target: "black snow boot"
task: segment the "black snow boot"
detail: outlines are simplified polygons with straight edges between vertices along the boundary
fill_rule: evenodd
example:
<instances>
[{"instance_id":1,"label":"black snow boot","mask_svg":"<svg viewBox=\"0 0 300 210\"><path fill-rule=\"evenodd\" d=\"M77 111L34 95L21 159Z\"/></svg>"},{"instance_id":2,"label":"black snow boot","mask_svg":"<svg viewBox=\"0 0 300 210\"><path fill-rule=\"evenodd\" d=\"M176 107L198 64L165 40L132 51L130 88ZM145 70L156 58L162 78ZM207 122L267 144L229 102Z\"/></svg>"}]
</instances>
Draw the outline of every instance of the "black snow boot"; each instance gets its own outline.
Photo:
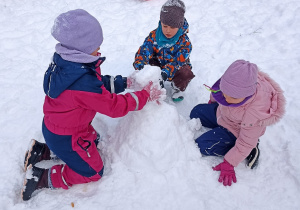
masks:
<instances>
[{"instance_id":1,"label":"black snow boot","mask_svg":"<svg viewBox=\"0 0 300 210\"><path fill-rule=\"evenodd\" d=\"M32 196L33 192L39 189L45 188L49 188L48 179L48 175L49 169L44 169L33 166L32 168L28 169L27 173L26 171L26 176L25 178L21 196L23 197L21 198L25 201L29 200Z\"/></svg>"},{"instance_id":2,"label":"black snow boot","mask_svg":"<svg viewBox=\"0 0 300 210\"><path fill-rule=\"evenodd\" d=\"M44 160L50 160L51 158L50 154L50 150L46 144L45 143L41 143L33 139L32 139L30 143L30 147L27 151L25 155L24 166L24 168L25 172L30 165L34 166L37 162Z\"/></svg>"},{"instance_id":3,"label":"black snow boot","mask_svg":"<svg viewBox=\"0 0 300 210\"><path fill-rule=\"evenodd\" d=\"M251 168L252 169L256 168L258 166L258 162L260 154L260 151L258 147L259 143L258 143L256 147L252 149L252 150L249 155L248 155L246 159L247 163L247 166Z\"/></svg>"}]
</instances>

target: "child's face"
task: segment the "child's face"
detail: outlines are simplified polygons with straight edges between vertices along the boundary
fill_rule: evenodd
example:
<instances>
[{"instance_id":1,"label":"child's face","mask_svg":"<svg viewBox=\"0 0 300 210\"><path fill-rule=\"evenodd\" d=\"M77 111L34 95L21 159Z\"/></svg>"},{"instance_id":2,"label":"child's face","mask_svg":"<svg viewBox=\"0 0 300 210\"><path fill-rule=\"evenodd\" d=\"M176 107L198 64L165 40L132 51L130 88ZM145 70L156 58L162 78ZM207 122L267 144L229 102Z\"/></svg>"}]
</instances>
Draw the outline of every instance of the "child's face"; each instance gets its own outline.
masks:
<instances>
[{"instance_id":1,"label":"child's face","mask_svg":"<svg viewBox=\"0 0 300 210\"><path fill-rule=\"evenodd\" d=\"M100 49L100 47L99 47L92 53L91 54L91 55L96 56L97 56L97 54Z\"/></svg>"},{"instance_id":2,"label":"child's face","mask_svg":"<svg viewBox=\"0 0 300 210\"><path fill-rule=\"evenodd\" d=\"M171 38L176 35L176 34L179 29L180 28L174 28L170 26L166 25L162 23L161 22L163 34L168 38Z\"/></svg>"},{"instance_id":3,"label":"child's face","mask_svg":"<svg viewBox=\"0 0 300 210\"><path fill-rule=\"evenodd\" d=\"M234 98L229 96L224 93L223 92L223 96L224 96L227 103L232 104L237 104L242 102L245 98Z\"/></svg>"}]
</instances>

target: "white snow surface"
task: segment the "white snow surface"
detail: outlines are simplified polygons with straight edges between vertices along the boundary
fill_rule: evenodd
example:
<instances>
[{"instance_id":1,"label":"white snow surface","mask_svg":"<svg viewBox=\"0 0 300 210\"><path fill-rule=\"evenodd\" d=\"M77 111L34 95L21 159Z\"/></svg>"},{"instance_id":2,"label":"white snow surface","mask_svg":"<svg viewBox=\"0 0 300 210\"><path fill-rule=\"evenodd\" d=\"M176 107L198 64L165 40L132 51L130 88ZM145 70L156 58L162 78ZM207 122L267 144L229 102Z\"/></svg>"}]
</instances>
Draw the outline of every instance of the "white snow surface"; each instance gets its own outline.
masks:
<instances>
[{"instance_id":1,"label":"white snow surface","mask_svg":"<svg viewBox=\"0 0 300 210\"><path fill-rule=\"evenodd\" d=\"M185 12L186 7L185 9L185 5L181 5L183 4L177 0L168 0L163 6L163 7L168 6L166 7L170 6L174 6L181 7Z\"/></svg>"},{"instance_id":2,"label":"white snow surface","mask_svg":"<svg viewBox=\"0 0 300 210\"><path fill-rule=\"evenodd\" d=\"M186 10L185 16L190 26L189 36L193 45L191 60L195 77L187 88L184 101L174 104L169 97L159 105L154 102L148 103L142 111L132 112L122 118L114 119L97 114L92 124L101 135L100 152L105 164L104 177L97 182L73 186L70 190L42 190L26 202L22 201L20 194L25 176L23 165L25 152L32 138L44 142L41 130L43 111L44 92L42 87L44 74L54 53L56 41L51 35L51 28L57 15L69 10L81 8L86 10L97 18L102 25L104 38L100 51L107 58L101 67L103 74L129 76L134 70L132 65L136 51L150 31L157 28L161 6L166 2L162 0L139 1L135 0L26 0L1 0L0 5L0 124L0 169L0 210L72 209L71 203L75 204L73 209L144 210L249 209L280 210L284 209L295 210L300 209L300 131L300 98L298 93L300 77L300 1L296 0L245 1L241 0L185 0ZM224 72L229 65L237 59L245 59L257 64L265 72L278 82L284 91L287 100L285 116L280 122L267 128L266 133L260 139L261 158L258 168L254 170L247 169L244 162L235 167L237 182L230 187L224 187L218 180L219 172L213 171L211 167L223 161L221 157L202 157L193 139L207 130L198 123L194 121L189 121L189 114L194 105L208 102L209 94L202 84L212 85ZM58 162L40 162L39 167L50 167Z\"/></svg>"}]
</instances>

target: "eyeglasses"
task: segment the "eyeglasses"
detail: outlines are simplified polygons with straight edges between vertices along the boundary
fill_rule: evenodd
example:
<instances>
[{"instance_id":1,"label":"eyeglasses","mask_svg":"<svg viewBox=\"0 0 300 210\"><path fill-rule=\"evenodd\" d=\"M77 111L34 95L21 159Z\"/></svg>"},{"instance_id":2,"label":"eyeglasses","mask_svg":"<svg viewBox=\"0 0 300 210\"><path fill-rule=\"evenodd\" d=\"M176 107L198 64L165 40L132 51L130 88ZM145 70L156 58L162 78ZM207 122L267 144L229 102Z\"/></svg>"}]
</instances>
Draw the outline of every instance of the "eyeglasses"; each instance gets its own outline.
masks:
<instances>
[{"instance_id":1,"label":"eyeglasses","mask_svg":"<svg viewBox=\"0 0 300 210\"><path fill-rule=\"evenodd\" d=\"M217 93L218 92L222 90L215 90L208 86L209 85L203 84L207 90L213 93Z\"/></svg>"}]
</instances>

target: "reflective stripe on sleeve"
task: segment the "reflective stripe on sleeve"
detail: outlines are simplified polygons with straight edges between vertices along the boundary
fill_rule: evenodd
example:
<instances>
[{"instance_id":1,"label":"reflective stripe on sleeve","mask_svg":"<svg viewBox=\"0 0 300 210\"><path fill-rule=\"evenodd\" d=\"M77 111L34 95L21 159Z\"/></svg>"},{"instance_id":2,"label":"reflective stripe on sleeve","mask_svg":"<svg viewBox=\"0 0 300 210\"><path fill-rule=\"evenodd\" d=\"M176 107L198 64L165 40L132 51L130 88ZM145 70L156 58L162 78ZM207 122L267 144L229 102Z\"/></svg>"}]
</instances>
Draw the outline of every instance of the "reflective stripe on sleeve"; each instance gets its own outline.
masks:
<instances>
[{"instance_id":1,"label":"reflective stripe on sleeve","mask_svg":"<svg viewBox=\"0 0 300 210\"><path fill-rule=\"evenodd\" d=\"M110 78L110 81L111 93L115 93L114 81L114 77L112 75Z\"/></svg>"},{"instance_id":2,"label":"reflective stripe on sleeve","mask_svg":"<svg viewBox=\"0 0 300 210\"><path fill-rule=\"evenodd\" d=\"M131 96L135 99L136 103L136 107L134 111L138 110L139 104L139 100L137 96L133 93L130 92Z\"/></svg>"}]
</instances>

